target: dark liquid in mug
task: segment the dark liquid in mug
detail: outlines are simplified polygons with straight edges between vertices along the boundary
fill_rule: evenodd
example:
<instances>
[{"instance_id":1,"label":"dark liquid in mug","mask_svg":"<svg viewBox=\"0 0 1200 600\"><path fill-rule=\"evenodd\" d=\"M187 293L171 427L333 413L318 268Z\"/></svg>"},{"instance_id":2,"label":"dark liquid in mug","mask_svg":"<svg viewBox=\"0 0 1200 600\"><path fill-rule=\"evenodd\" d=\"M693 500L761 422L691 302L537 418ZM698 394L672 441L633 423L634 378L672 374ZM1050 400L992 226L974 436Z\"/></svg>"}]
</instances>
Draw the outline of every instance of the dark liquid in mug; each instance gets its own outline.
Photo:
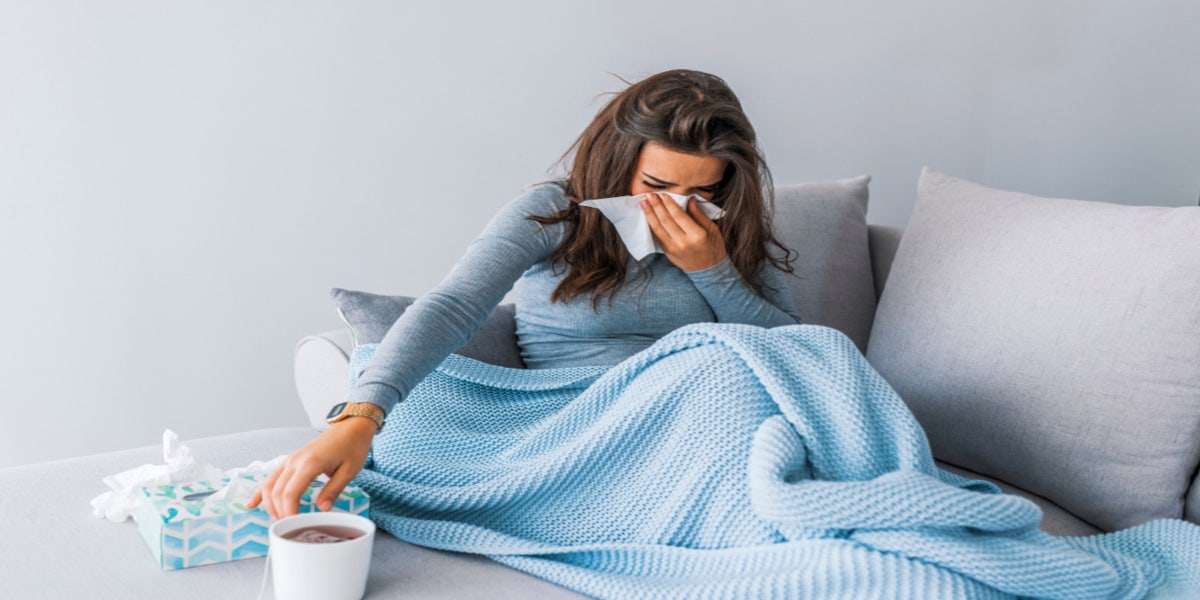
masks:
<instances>
[{"instance_id":1,"label":"dark liquid in mug","mask_svg":"<svg viewBox=\"0 0 1200 600\"><path fill-rule=\"evenodd\" d=\"M352 527L333 525L319 525L300 528L289 532L280 536L285 539L309 543L333 543L357 538L363 536L366 532Z\"/></svg>"}]
</instances>

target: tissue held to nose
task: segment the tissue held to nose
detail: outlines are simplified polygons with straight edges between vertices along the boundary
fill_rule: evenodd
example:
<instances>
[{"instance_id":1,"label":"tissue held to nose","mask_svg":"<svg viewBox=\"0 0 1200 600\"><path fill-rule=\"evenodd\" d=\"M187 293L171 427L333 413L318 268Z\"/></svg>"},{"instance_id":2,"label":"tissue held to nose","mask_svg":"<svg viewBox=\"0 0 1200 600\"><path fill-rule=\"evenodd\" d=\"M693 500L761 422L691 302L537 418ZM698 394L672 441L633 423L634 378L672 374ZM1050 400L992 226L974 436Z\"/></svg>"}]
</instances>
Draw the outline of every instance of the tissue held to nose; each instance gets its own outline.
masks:
<instances>
[{"instance_id":1,"label":"tissue held to nose","mask_svg":"<svg viewBox=\"0 0 1200 600\"><path fill-rule=\"evenodd\" d=\"M614 226L634 260L640 260L653 253L664 251L654 238L649 223L641 206L642 200L646 198L646 194L633 195L583 201L580 205L598 209ZM724 216L724 210L707 200L695 195L689 196L671 193L660 193L660 195L669 197L682 209L686 209L689 199L695 199L699 208L709 219L716 220Z\"/></svg>"}]
</instances>

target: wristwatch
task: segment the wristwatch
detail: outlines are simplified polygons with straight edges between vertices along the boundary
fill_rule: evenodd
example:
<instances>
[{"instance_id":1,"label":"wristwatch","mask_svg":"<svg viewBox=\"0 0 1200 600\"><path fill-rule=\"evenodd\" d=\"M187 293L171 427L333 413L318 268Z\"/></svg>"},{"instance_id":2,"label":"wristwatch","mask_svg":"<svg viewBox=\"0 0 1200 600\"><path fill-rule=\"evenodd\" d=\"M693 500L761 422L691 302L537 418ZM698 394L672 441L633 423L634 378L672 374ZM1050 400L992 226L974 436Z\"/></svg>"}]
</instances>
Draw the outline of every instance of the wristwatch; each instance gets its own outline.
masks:
<instances>
[{"instance_id":1,"label":"wristwatch","mask_svg":"<svg viewBox=\"0 0 1200 600\"><path fill-rule=\"evenodd\" d=\"M383 409L374 404L365 402L361 403L342 402L333 406L326 418L327 422L331 424L336 423L352 416L357 416L369 418L377 425L377 433L385 426L385 413Z\"/></svg>"}]
</instances>

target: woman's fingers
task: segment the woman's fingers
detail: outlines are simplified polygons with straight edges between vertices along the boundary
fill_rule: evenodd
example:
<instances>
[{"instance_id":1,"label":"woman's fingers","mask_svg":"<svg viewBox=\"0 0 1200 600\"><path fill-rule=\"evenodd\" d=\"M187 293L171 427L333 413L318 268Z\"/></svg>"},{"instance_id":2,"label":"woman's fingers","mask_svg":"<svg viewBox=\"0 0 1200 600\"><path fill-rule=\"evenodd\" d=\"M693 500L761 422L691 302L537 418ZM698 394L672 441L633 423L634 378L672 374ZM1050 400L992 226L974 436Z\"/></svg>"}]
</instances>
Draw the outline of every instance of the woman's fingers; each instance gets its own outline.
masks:
<instances>
[{"instance_id":1,"label":"woman's fingers","mask_svg":"<svg viewBox=\"0 0 1200 600\"><path fill-rule=\"evenodd\" d=\"M665 242L677 249L684 250L692 246L705 245L715 226L699 208L694 199L689 199L689 205L686 212L670 198L664 199L656 194L648 194L642 205L652 232L661 243ZM693 217L698 212L703 220Z\"/></svg>"},{"instance_id":2,"label":"woman's fingers","mask_svg":"<svg viewBox=\"0 0 1200 600\"><path fill-rule=\"evenodd\" d=\"M251 499L247 504L247 508L253 509L261 503L265 511L274 519L275 512L272 500L271 490L281 474L283 470L283 464L271 472L265 480L260 485Z\"/></svg>"},{"instance_id":3,"label":"woman's fingers","mask_svg":"<svg viewBox=\"0 0 1200 600\"><path fill-rule=\"evenodd\" d=\"M262 484L260 482L260 487L256 489L254 493L248 501L246 507L252 509L256 507L262 502L263 498L262 490L263 490Z\"/></svg>"},{"instance_id":4,"label":"woman's fingers","mask_svg":"<svg viewBox=\"0 0 1200 600\"><path fill-rule=\"evenodd\" d=\"M717 230L717 226L700 207L699 200L690 199L687 208L687 214L702 228L707 231Z\"/></svg>"},{"instance_id":5,"label":"woman's fingers","mask_svg":"<svg viewBox=\"0 0 1200 600\"><path fill-rule=\"evenodd\" d=\"M274 519L278 519L285 516L282 511L282 495L281 491L286 484L290 479L292 469L290 461L277 468L275 472L271 475L276 477L269 485L265 485L264 500L269 515Z\"/></svg>"},{"instance_id":6,"label":"woman's fingers","mask_svg":"<svg viewBox=\"0 0 1200 600\"><path fill-rule=\"evenodd\" d=\"M277 505L281 517L291 516L299 513L299 504L301 497L321 472L320 467L306 461L298 465L296 469L290 473L288 481L282 485L282 491L278 500Z\"/></svg>"},{"instance_id":7,"label":"woman's fingers","mask_svg":"<svg viewBox=\"0 0 1200 600\"><path fill-rule=\"evenodd\" d=\"M253 500L259 498L264 508L272 519L276 520L299 513L299 501L306 490L321 472L320 468L308 463L298 463L294 461L289 461L275 470L263 483L247 505L247 508L254 508L258 503Z\"/></svg>"},{"instance_id":8,"label":"woman's fingers","mask_svg":"<svg viewBox=\"0 0 1200 600\"><path fill-rule=\"evenodd\" d=\"M651 201L648 197L642 204L643 211L646 216L647 222L655 239L661 244L665 241L669 241L670 237L663 227L658 217L650 205Z\"/></svg>"},{"instance_id":9,"label":"woman's fingers","mask_svg":"<svg viewBox=\"0 0 1200 600\"><path fill-rule=\"evenodd\" d=\"M670 261L687 273L707 268L721 261L725 255L724 239L715 223L704 214L695 199L690 199L686 212L671 199L665 199L651 192L641 204L653 235Z\"/></svg>"},{"instance_id":10,"label":"woman's fingers","mask_svg":"<svg viewBox=\"0 0 1200 600\"><path fill-rule=\"evenodd\" d=\"M664 200L656 194L649 193L643 202L642 207L652 232L660 243L666 243L673 246L682 243L685 238L686 232L680 226L673 214L669 212L665 205L674 203L673 199Z\"/></svg>"},{"instance_id":11,"label":"woman's fingers","mask_svg":"<svg viewBox=\"0 0 1200 600\"><path fill-rule=\"evenodd\" d=\"M690 197L687 201L690 209L686 212L681 208L672 200L664 200L661 204L663 209L672 221L680 230L683 235L692 237L701 236L705 233L705 229L690 215L691 207L696 201Z\"/></svg>"},{"instance_id":12,"label":"woman's fingers","mask_svg":"<svg viewBox=\"0 0 1200 600\"><path fill-rule=\"evenodd\" d=\"M317 500L317 504L320 510L327 511L331 509L334 503L346 486L357 476L357 472L350 468L347 464L344 464L331 475L329 480L321 490Z\"/></svg>"},{"instance_id":13,"label":"woman's fingers","mask_svg":"<svg viewBox=\"0 0 1200 600\"><path fill-rule=\"evenodd\" d=\"M377 428L374 422L368 419L356 418L337 423L293 453L261 483L247 507L252 508L261 504L273 520L298 514L300 499L318 475L325 473L331 477L320 498L330 499L329 505L362 468L370 449L373 436ZM318 500L318 508L328 510L323 503Z\"/></svg>"},{"instance_id":14,"label":"woman's fingers","mask_svg":"<svg viewBox=\"0 0 1200 600\"><path fill-rule=\"evenodd\" d=\"M664 229L672 239L684 240L690 233L684 228L684 224L693 224L679 208L673 199L656 196L656 201L651 202L651 209ZM681 215L685 223L679 223Z\"/></svg>"}]
</instances>

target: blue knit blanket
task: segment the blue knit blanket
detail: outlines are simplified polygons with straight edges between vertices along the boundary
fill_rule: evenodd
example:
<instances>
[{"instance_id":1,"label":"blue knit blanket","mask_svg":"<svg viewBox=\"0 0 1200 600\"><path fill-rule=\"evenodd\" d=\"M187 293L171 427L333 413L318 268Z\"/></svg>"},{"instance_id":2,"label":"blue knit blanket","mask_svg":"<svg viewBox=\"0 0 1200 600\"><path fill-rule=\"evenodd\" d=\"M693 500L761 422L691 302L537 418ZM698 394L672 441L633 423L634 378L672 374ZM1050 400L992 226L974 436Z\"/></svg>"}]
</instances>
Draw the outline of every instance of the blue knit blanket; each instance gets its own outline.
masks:
<instances>
[{"instance_id":1,"label":"blue knit blanket","mask_svg":"<svg viewBox=\"0 0 1200 600\"><path fill-rule=\"evenodd\" d=\"M750 598L1117 598L1174 597L1200 588L1200 526L1164 519L1115 533L1080 538L1054 537L1040 531L1041 510L1029 500L1001 493L990 483L962 479L935 467L926 437L906 406L845 336L829 328L800 325L770 329L732 324L700 324L681 328L617 366L536 370L504 369L453 354L394 409L356 483L372 495L372 518L386 531L417 545L479 554L589 596L611 598L745 597ZM351 378L367 363L375 346L361 346L352 357Z\"/></svg>"}]
</instances>

